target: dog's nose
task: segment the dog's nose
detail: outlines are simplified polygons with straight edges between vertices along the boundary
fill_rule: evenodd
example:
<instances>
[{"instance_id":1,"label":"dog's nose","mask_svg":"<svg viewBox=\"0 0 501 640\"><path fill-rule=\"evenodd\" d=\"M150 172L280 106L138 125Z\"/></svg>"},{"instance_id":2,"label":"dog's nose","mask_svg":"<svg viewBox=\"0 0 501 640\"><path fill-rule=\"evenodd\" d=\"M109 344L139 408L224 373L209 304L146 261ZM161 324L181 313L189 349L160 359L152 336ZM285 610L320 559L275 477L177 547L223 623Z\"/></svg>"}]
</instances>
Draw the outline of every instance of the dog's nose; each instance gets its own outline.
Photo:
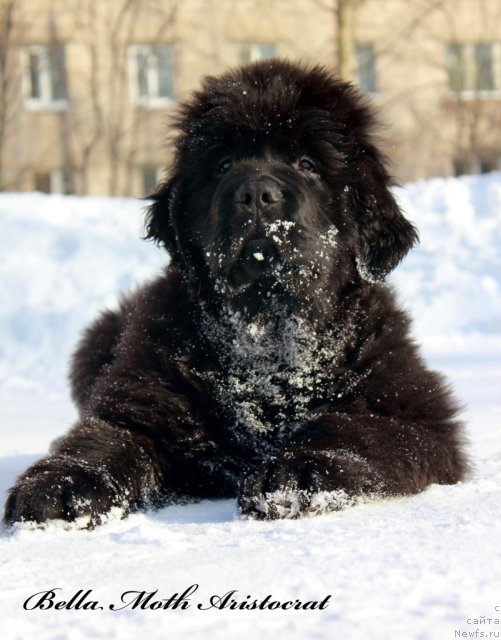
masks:
<instances>
[{"instance_id":1,"label":"dog's nose","mask_svg":"<svg viewBox=\"0 0 501 640\"><path fill-rule=\"evenodd\" d=\"M236 189L234 199L236 204L242 204L250 208L255 208L259 210L264 210L272 205L281 201L284 196L280 186L274 179L267 177L255 178L246 180Z\"/></svg>"}]
</instances>

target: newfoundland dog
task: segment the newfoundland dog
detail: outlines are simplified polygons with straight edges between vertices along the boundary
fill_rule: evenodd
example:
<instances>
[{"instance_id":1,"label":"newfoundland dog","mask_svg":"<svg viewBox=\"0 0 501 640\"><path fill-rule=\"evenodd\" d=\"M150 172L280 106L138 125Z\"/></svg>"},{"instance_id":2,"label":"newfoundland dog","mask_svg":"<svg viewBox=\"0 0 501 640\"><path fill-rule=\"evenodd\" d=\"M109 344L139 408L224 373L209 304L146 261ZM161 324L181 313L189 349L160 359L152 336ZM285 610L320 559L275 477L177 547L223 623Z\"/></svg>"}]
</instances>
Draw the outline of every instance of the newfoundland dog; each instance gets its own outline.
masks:
<instances>
[{"instance_id":1,"label":"newfoundland dog","mask_svg":"<svg viewBox=\"0 0 501 640\"><path fill-rule=\"evenodd\" d=\"M31 466L9 491L4 522L66 520L88 527L141 507L186 499L236 497L241 514L260 519L290 518L336 510L368 499L417 493L431 483L449 484L461 481L467 470L456 405L440 376L426 368L409 333L409 316L396 306L391 288L383 280L417 241L417 232L402 214L390 190L390 179L383 156L374 144L375 115L356 89L323 69L271 59L205 79L202 89L177 109L174 157L166 181L158 188L146 216L146 236L165 247L172 259L165 273L124 300L117 311L105 311L86 332L74 356L71 378L73 397L80 410L80 420L54 444L49 455Z\"/></svg>"}]
</instances>

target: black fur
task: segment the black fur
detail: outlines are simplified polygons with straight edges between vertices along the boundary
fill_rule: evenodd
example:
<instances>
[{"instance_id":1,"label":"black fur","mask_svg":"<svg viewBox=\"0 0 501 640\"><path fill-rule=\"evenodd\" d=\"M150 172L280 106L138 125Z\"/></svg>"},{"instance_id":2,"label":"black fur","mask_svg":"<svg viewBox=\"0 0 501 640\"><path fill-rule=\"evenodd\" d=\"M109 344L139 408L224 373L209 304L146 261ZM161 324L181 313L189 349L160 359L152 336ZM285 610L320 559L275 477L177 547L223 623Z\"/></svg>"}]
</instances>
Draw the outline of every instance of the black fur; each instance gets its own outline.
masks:
<instances>
[{"instance_id":1,"label":"black fur","mask_svg":"<svg viewBox=\"0 0 501 640\"><path fill-rule=\"evenodd\" d=\"M355 89L321 69L272 60L237 69L217 78L206 78L202 89L178 109L174 160L167 181L158 189L146 220L147 236L165 246L173 260L164 275L126 299L116 312L105 312L85 334L74 357L70 383L81 417L68 434L55 443L49 456L30 467L10 490L4 521L86 518L81 523L93 526L114 506L128 510L181 498L237 497L241 512L257 518L295 517L341 507L369 497L403 495L422 491L429 483L456 483L467 471L456 404L439 375L428 370L408 334L408 316L395 306L391 289L382 282L417 240L416 230L403 216L393 197L385 161L372 140L375 120L370 107Z\"/></svg>"}]
</instances>

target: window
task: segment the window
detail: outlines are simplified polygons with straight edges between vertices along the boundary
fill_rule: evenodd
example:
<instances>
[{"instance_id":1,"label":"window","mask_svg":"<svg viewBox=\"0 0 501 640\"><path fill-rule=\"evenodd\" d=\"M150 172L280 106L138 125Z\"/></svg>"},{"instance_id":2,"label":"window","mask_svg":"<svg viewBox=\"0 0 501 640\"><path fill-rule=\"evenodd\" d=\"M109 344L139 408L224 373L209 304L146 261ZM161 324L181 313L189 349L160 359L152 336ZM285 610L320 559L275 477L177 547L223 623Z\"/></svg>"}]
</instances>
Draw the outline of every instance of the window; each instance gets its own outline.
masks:
<instances>
[{"instance_id":1,"label":"window","mask_svg":"<svg viewBox=\"0 0 501 640\"><path fill-rule=\"evenodd\" d=\"M154 193L156 189L158 183L160 179L161 170L157 166L151 165L145 165L141 168L142 188L142 192L148 196Z\"/></svg>"},{"instance_id":2,"label":"window","mask_svg":"<svg viewBox=\"0 0 501 640\"><path fill-rule=\"evenodd\" d=\"M71 177L70 173L62 169L55 169L48 171L36 172L33 177L35 190L44 193L50 193L67 194L72 193L71 182Z\"/></svg>"},{"instance_id":3,"label":"window","mask_svg":"<svg viewBox=\"0 0 501 640\"><path fill-rule=\"evenodd\" d=\"M501 42L492 42L490 43L450 43L447 47L446 57L449 89L455 93L485 92L501 91L501 68L496 63L497 59L501 59Z\"/></svg>"},{"instance_id":4,"label":"window","mask_svg":"<svg viewBox=\"0 0 501 640\"><path fill-rule=\"evenodd\" d=\"M362 91L369 93L375 93L377 92L375 55L374 46L373 44L357 44L356 49L357 70L358 76L358 83Z\"/></svg>"},{"instance_id":5,"label":"window","mask_svg":"<svg viewBox=\"0 0 501 640\"><path fill-rule=\"evenodd\" d=\"M482 174L501 170L501 157L497 151L488 151L481 151L468 154L464 154L454 158L453 163L454 174L457 176L471 174Z\"/></svg>"},{"instance_id":6,"label":"window","mask_svg":"<svg viewBox=\"0 0 501 640\"><path fill-rule=\"evenodd\" d=\"M66 77L66 63L64 46L57 44L55 45L40 45L28 47L25 52L25 100L26 106L33 108L44 108L55 109L66 108L68 103L68 95Z\"/></svg>"},{"instance_id":7,"label":"window","mask_svg":"<svg viewBox=\"0 0 501 640\"><path fill-rule=\"evenodd\" d=\"M269 43L248 43L240 46L240 63L245 64L274 57L277 53L277 48L275 44Z\"/></svg>"},{"instance_id":8,"label":"window","mask_svg":"<svg viewBox=\"0 0 501 640\"><path fill-rule=\"evenodd\" d=\"M479 169L482 174L498 171L501 169L501 158L494 156L489 156L480 159L479 163L480 165Z\"/></svg>"},{"instance_id":9,"label":"window","mask_svg":"<svg viewBox=\"0 0 501 640\"><path fill-rule=\"evenodd\" d=\"M493 48L491 44L480 43L474 45L474 58L475 86L476 90L483 90L490 91L494 90L493 57Z\"/></svg>"},{"instance_id":10,"label":"window","mask_svg":"<svg viewBox=\"0 0 501 640\"><path fill-rule=\"evenodd\" d=\"M454 92L460 92L464 90L466 85L465 83L466 69L464 57L464 46L459 44L449 44L447 48L447 64L449 88ZM457 172L456 175L460 175Z\"/></svg>"},{"instance_id":11,"label":"window","mask_svg":"<svg viewBox=\"0 0 501 640\"><path fill-rule=\"evenodd\" d=\"M175 95L174 86L174 77L173 54L171 45L165 44L158 44L154 45L130 45L129 50L129 59L132 83L131 84L133 99L136 104L153 107L158 106L163 106L174 99Z\"/></svg>"},{"instance_id":12,"label":"window","mask_svg":"<svg viewBox=\"0 0 501 640\"><path fill-rule=\"evenodd\" d=\"M50 173L46 172L38 172L34 174L34 181L35 191L45 193L51 193L51 178Z\"/></svg>"}]
</instances>

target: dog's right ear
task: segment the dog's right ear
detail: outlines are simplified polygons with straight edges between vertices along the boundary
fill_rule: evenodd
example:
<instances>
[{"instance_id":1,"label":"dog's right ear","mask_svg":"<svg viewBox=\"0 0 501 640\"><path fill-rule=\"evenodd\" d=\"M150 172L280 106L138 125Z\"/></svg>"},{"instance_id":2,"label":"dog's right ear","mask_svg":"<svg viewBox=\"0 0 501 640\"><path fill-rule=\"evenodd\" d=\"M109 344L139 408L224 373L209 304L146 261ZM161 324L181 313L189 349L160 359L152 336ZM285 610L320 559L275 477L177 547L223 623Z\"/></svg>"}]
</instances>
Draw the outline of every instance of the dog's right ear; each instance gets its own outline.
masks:
<instances>
[{"instance_id":1,"label":"dog's right ear","mask_svg":"<svg viewBox=\"0 0 501 640\"><path fill-rule=\"evenodd\" d=\"M176 251L176 235L172 219L172 202L174 189L171 181L167 181L158 187L156 191L146 199L152 200L152 204L148 207L145 216L145 234L144 239L153 241L158 245L164 247L172 256Z\"/></svg>"}]
</instances>

